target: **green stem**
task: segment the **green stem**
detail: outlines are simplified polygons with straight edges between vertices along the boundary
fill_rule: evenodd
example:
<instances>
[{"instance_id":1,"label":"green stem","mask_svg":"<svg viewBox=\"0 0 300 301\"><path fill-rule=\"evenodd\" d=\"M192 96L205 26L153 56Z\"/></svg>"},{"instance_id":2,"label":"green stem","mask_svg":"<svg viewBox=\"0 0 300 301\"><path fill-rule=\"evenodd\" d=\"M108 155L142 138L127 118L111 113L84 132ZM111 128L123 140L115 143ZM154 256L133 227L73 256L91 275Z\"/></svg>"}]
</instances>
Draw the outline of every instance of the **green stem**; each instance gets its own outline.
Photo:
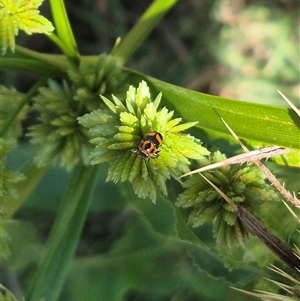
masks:
<instances>
[{"instance_id":1,"label":"green stem","mask_svg":"<svg viewBox=\"0 0 300 301\"><path fill-rule=\"evenodd\" d=\"M86 166L79 164L74 171L65 195L58 210L57 216L49 238L45 252L28 292L26 299L28 301L35 301L43 298L48 301L53 301L57 299L64 284L65 279L72 261L74 253L86 215L90 202L96 175L96 167L92 166Z\"/></svg>"},{"instance_id":2,"label":"green stem","mask_svg":"<svg viewBox=\"0 0 300 301\"><path fill-rule=\"evenodd\" d=\"M54 69L59 69L59 71L66 71L70 66L67 60L62 56L52 55L39 53L26 48L20 46L16 46L16 53L22 54L23 55L27 58L33 59L35 61L39 61L56 68Z\"/></svg>"},{"instance_id":3,"label":"green stem","mask_svg":"<svg viewBox=\"0 0 300 301\"><path fill-rule=\"evenodd\" d=\"M140 45L144 41L148 35L160 20L169 10L176 2L176 0L155 0L152 4L141 17L132 29L127 35L122 42L116 45L111 54L123 64L129 59L132 54Z\"/></svg>"},{"instance_id":4,"label":"green stem","mask_svg":"<svg viewBox=\"0 0 300 301\"><path fill-rule=\"evenodd\" d=\"M293 271L300 276L300 261L299 257L289 246L274 235L265 228L263 224L244 208L239 205L235 205L234 209L237 214L239 218L247 227L251 233L257 237L275 254Z\"/></svg>"},{"instance_id":5,"label":"green stem","mask_svg":"<svg viewBox=\"0 0 300 301\"><path fill-rule=\"evenodd\" d=\"M63 0L50 0L50 5L52 12L52 14L57 32L58 33L58 37L54 35L50 35L50 37L61 49L71 62L77 65L80 57L78 52L76 43L71 27L67 14Z\"/></svg>"},{"instance_id":6,"label":"green stem","mask_svg":"<svg viewBox=\"0 0 300 301\"><path fill-rule=\"evenodd\" d=\"M79 54L74 54L74 51L67 46L64 41L63 41L56 35L52 33L52 34L46 36L59 47L69 60L71 64L72 64L76 67L78 65L79 59Z\"/></svg>"},{"instance_id":7,"label":"green stem","mask_svg":"<svg viewBox=\"0 0 300 301\"><path fill-rule=\"evenodd\" d=\"M40 78L31 89L27 92L23 98L23 99L17 108L9 118L3 126L0 132L0 137L3 137L8 129L15 119L17 115L21 112L22 109L35 94L40 86L44 85L44 84L48 78L48 76L44 76Z\"/></svg>"},{"instance_id":8,"label":"green stem","mask_svg":"<svg viewBox=\"0 0 300 301\"><path fill-rule=\"evenodd\" d=\"M18 301L16 297L4 286L0 283L0 292L1 300L3 300ZM2 299L3 298L5 299Z\"/></svg>"}]
</instances>

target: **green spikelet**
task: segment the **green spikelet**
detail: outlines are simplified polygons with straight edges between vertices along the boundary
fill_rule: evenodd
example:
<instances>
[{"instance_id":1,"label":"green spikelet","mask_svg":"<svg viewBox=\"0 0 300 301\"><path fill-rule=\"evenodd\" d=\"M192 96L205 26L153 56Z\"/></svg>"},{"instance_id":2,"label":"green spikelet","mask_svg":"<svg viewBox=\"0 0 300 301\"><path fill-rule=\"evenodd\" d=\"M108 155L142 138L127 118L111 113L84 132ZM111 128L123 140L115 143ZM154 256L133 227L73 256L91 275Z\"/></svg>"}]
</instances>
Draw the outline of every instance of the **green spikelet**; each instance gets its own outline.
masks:
<instances>
[{"instance_id":1,"label":"green spikelet","mask_svg":"<svg viewBox=\"0 0 300 301\"><path fill-rule=\"evenodd\" d=\"M32 137L32 142L40 145L39 149L36 156L36 161L39 166L46 165L50 163L60 155L60 163L69 169L80 160L88 164L88 154L90 145L87 138L87 130L78 123L77 117L81 116L94 110L104 106L100 93L110 93L124 86L124 75L116 62L111 56L102 54L99 58L96 64L81 63L79 68L68 72L72 83L64 81L62 85L54 81L49 81L49 87L44 87L40 88L38 96L34 98L34 107L39 114L40 123L31 127L29 135ZM97 125L93 130L95 133L99 132L103 135L109 135L117 132L112 128L106 128L106 125L113 121L111 114L101 114L101 116L95 114L93 116Z\"/></svg>"},{"instance_id":2,"label":"green spikelet","mask_svg":"<svg viewBox=\"0 0 300 301\"><path fill-rule=\"evenodd\" d=\"M97 110L78 118L80 124L89 129L91 140L95 147L91 154L91 163L94 164L110 161L110 165L108 173L107 180L116 182L121 181L130 181L136 194L142 198L149 198L155 201L157 196L157 189L166 195L167 193L166 180L171 177L178 178L182 172L189 171L190 159L201 159L210 152L200 145L199 140L189 135L180 132L191 127L196 123L191 123L179 124L182 118L172 119L174 113L165 108L159 109L159 105L161 100L161 93L153 101L147 85L143 80L137 89L131 86L128 91L126 99L122 101L113 95L112 101L103 96L102 98L107 108ZM144 136L151 131L155 131L160 133L163 138L162 144L159 148L159 155L157 158L143 159L136 151Z\"/></svg>"},{"instance_id":3,"label":"green spikelet","mask_svg":"<svg viewBox=\"0 0 300 301\"><path fill-rule=\"evenodd\" d=\"M0 244L1 248L0 257L2 259L8 257L10 253L9 250L9 246L10 238L7 233L5 229L4 216L5 218L5 210L6 206L9 206L9 202L14 199L18 198L18 193L15 187L15 183L22 181L25 177L21 174L17 172L6 169L5 165L6 157L9 152L15 145L15 141L12 139L6 139L0 138L0 202L1 206L0 207Z\"/></svg>"},{"instance_id":4,"label":"green spikelet","mask_svg":"<svg viewBox=\"0 0 300 301\"><path fill-rule=\"evenodd\" d=\"M232 207L199 175L195 174L183 183L184 192L179 195L176 204L181 207L187 207L191 208L190 220L195 227L199 226L206 222L213 221L213 232L219 247L226 246L230 248L237 242L241 243L247 238L249 234L247 230L237 217ZM236 165L234 166L224 166L221 168L202 173L203 175L216 185L222 191L234 202L245 207L248 211L253 213L257 211L258 205L265 201L269 201L278 200L278 196L274 191L272 187L265 182L265 175L255 166L244 166ZM219 152L213 154L211 162L203 160L202 162L203 166L222 161L227 158Z\"/></svg>"}]
</instances>

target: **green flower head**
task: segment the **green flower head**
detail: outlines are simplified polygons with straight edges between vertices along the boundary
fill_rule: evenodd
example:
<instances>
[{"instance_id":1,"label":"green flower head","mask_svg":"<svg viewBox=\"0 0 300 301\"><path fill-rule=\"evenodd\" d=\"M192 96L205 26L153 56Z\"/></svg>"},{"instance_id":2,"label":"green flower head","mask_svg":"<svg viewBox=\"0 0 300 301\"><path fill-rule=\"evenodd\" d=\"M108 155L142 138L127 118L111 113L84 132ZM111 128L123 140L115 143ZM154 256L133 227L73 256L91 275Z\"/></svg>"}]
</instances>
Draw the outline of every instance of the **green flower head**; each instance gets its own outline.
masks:
<instances>
[{"instance_id":1,"label":"green flower head","mask_svg":"<svg viewBox=\"0 0 300 301\"><path fill-rule=\"evenodd\" d=\"M6 169L6 159L9 152L15 147L16 143L15 139L8 139L0 138L0 195L1 203L4 204L4 202L9 202L10 200L18 198L18 193L16 187L15 189L15 184L23 180L26 177L22 174L15 171L9 170ZM0 217L2 213L2 207L1 205L0 210Z\"/></svg>"},{"instance_id":2,"label":"green flower head","mask_svg":"<svg viewBox=\"0 0 300 301\"><path fill-rule=\"evenodd\" d=\"M1 103L0 110L0 129L2 133L2 137L17 138L22 132L22 125L21 123L25 118L28 111L28 105L22 106L22 101L23 101L25 95L17 91L13 88L8 89L5 87L0 85L0 99ZM12 118L17 110L19 113L13 118Z\"/></svg>"},{"instance_id":3,"label":"green flower head","mask_svg":"<svg viewBox=\"0 0 300 301\"><path fill-rule=\"evenodd\" d=\"M60 155L62 165L70 168L82 158L83 162L88 147L86 132L77 122L77 117L86 113L86 107L74 100L75 88L71 85L64 81L62 85L50 79L48 87L41 87L39 90L39 95L34 98L34 107L40 114L39 118L40 123L30 127L30 131L29 135L32 137L31 142L35 144L39 144L39 148L35 157L36 163L40 166L49 164Z\"/></svg>"},{"instance_id":4,"label":"green flower head","mask_svg":"<svg viewBox=\"0 0 300 301\"><path fill-rule=\"evenodd\" d=\"M70 169L75 164L80 160L88 164L88 155L90 145L86 133L88 131L78 124L77 117L81 116L96 109L105 106L99 94L109 94L113 91L116 93L120 88L124 87L124 81L125 77L116 61L109 55L102 54L94 64L83 62L82 61L78 69L68 70L69 80L64 80L62 84L56 82L52 80L49 81L49 87L40 87L38 96L34 97L34 108L39 114L40 123L35 125L31 126L29 135L32 137L32 142L40 145L37 155L35 156L37 164L40 166L49 164L60 155L60 164Z\"/></svg>"},{"instance_id":5,"label":"green flower head","mask_svg":"<svg viewBox=\"0 0 300 301\"><path fill-rule=\"evenodd\" d=\"M121 90L123 90L124 82L126 77L119 64L115 58L110 55L105 54L101 54L96 62L81 62L78 69L72 69L67 72L72 82L76 88L74 99L75 100L84 104L88 112L99 108L99 95L108 95L115 94ZM102 102L100 102L101 106Z\"/></svg>"},{"instance_id":6,"label":"green flower head","mask_svg":"<svg viewBox=\"0 0 300 301\"><path fill-rule=\"evenodd\" d=\"M130 85L125 102L112 95L113 102L103 96L102 98L107 108L97 110L78 118L80 124L89 129L92 143L96 145L91 154L91 164L97 164L108 161L110 162L107 180L118 182L130 181L136 194L140 197L144 198L148 197L155 201L157 196L157 189L167 195L166 180L172 177L177 179L182 173L189 171L190 159L200 159L210 153L200 145L199 140L187 134L180 133L193 126L195 122L180 124L181 118L172 119L174 112L165 108L159 109L161 98L161 93L152 101L148 86L143 80L137 89Z\"/></svg>"},{"instance_id":7,"label":"green flower head","mask_svg":"<svg viewBox=\"0 0 300 301\"><path fill-rule=\"evenodd\" d=\"M190 208L190 212L189 219L195 228L206 222L213 221L213 230L218 246L223 246L232 247L237 240L241 244L248 237L249 233L247 229L239 220L231 205L226 202L218 192L199 175L195 174L183 183L184 191L179 197L176 204L180 207L185 207ZM212 182L235 203L244 207L253 214L257 211L257 205L265 201L278 200L278 196L271 185L268 185L265 181L266 176L255 166L226 165L221 168L205 172L202 174ZM218 151L213 154L212 160L205 158L201 163L201 167L207 165L225 160L226 156Z\"/></svg>"},{"instance_id":8,"label":"green flower head","mask_svg":"<svg viewBox=\"0 0 300 301\"><path fill-rule=\"evenodd\" d=\"M16 183L20 182L25 179L24 175L15 171L9 170L6 167L6 159L9 152L14 148L16 144L16 140L9 138L8 139L0 138L0 204L1 202L0 211L0 244L1 248L0 257L1 260L9 258L10 252L9 245L11 241L10 237L6 231L5 226L6 209L10 204L14 200L20 197L16 188Z\"/></svg>"}]
</instances>

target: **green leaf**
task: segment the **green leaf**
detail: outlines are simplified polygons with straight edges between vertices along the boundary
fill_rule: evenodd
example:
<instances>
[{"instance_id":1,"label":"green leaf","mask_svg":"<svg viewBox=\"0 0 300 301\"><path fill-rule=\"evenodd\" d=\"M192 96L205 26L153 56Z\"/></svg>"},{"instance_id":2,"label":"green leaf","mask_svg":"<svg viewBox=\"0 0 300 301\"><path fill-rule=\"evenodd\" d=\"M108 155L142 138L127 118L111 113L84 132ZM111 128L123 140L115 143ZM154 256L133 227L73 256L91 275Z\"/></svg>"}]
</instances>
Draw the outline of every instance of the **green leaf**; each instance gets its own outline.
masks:
<instances>
[{"instance_id":1,"label":"green leaf","mask_svg":"<svg viewBox=\"0 0 300 301\"><path fill-rule=\"evenodd\" d=\"M70 58L76 62L78 62L79 58L79 54L77 48L77 47L70 24L68 18L64 4L64 0L51 0L50 2L52 13L58 34L58 37L60 41L57 41L66 55ZM67 47L65 47L60 44L63 44ZM56 41L55 39L54 37L54 41Z\"/></svg>"},{"instance_id":2,"label":"green leaf","mask_svg":"<svg viewBox=\"0 0 300 301\"><path fill-rule=\"evenodd\" d=\"M221 116L240 138L244 138L254 146L259 147L269 145L276 145L291 148L300 149L299 129L300 125L300 120L294 111L291 109L236 100L227 99L190 90L164 82L146 75L138 74L133 71L128 71L135 74L139 82L143 78L155 92L162 92L164 101L172 107L187 121L198 121L196 127L203 129L217 138L226 137L226 139L232 139L230 134L221 120Z\"/></svg>"},{"instance_id":3,"label":"green leaf","mask_svg":"<svg viewBox=\"0 0 300 301\"><path fill-rule=\"evenodd\" d=\"M83 291L85 300L122 300L130 292L137 292L151 296L151 300L171 300L170 296L176 295L176 292L187 290L202 300L221 300L225 296L230 300L250 300L250 298L235 293L224 279L229 273L215 255L206 251L198 246L194 246L179 239L168 237L154 231L141 214L129 207L124 210L124 222L123 227L126 231L118 241L114 243L113 247L108 254L75 260L70 275L68 284L73 293L74 301L82 300ZM218 274L218 278L211 277L207 271ZM248 270L247 279L253 277L253 271ZM203 265L208 270L202 269Z\"/></svg>"},{"instance_id":4,"label":"green leaf","mask_svg":"<svg viewBox=\"0 0 300 301\"><path fill-rule=\"evenodd\" d=\"M39 33L50 34L54 29L51 22L39 14L39 10L36 9L42 4L42 0L2 0L0 4L0 26L1 30L0 41L0 45L2 49L2 52L4 55L8 47L14 52L15 48L15 37L18 33L19 29L24 30L26 34L30 35L33 33Z\"/></svg>"},{"instance_id":5,"label":"green leaf","mask_svg":"<svg viewBox=\"0 0 300 301\"><path fill-rule=\"evenodd\" d=\"M18 33L18 28L16 23L12 22L10 18L9 17L8 13L6 13L5 9L1 8L0 9L0 26L1 30L0 39L0 46L2 50L2 54L6 53L8 46L14 53L15 45L15 37Z\"/></svg>"}]
</instances>

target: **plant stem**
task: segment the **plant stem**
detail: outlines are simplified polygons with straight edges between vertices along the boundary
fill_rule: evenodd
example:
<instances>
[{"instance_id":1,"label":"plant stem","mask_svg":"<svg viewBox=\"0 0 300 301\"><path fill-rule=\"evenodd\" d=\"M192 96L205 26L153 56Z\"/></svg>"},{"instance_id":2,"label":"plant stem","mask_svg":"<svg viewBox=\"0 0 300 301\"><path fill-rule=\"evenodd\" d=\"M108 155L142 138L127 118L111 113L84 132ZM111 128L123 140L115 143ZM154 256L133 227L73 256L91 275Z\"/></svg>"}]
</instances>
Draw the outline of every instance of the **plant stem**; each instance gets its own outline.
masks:
<instances>
[{"instance_id":1,"label":"plant stem","mask_svg":"<svg viewBox=\"0 0 300 301\"><path fill-rule=\"evenodd\" d=\"M69 62L67 60L64 56L60 55L61 56L55 55L45 54L34 51L20 46L16 46L16 53L18 53L22 55L26 58L32 59L34 61L39 61L52 67L54 67L57 73L63 71L65 72L70 66Z\"/></svg>"},{"instance_id":2,"label":"plant stem","mask_svg":"<svg viewBox=\"0 0 300 301\"><path fill-rule=\"evenodd\" d=\"M132 54L140 45L146 38L151 31L156 25L160 20L169 10L176 2L176 0L155 0L141 17L137 23L127 35L120 43L116 45L111 54L123 64L129 59Z\"/></svg>"},{"instance_id":3,"label":"plant stem","mask_svg":"<svg viewBox=\"0 0 300 301\"><path fill-rule=\"evenodd\" d=\"M67 14L63 0L50 0L50 6L51 8L56 30L58 34L58 38L54 35L50 35L50 37L61 49L71 62L77 65L79 61L79 55L76 43L70 23Z\"/></svg>"},{"instance_id":4,"label":"plant stem","mask_svg":"<svg viewBox=\"0 0 300 301\"><path fill-rule=\"evenodd\" d=\"M43 298L48 301L53 301L58 298L66 277L73 258L74 253L81 231L90 202L97 171L96 167L92 166L86 166L80 163L75 169L67 190L59 208L54 225L47 243L46 250L27 294L26 301L35 301Z\"/></svg>"},{"instance_id":5,"label":"plant stem","mask_svg":"<svg viewBox=\"0 0 300 301\"><path fill-rule=\"evenodd\" d=\"M288 266L296 273L300 276L300 260L299 258L288 245L283 242L265 228L261 222L259 221L243 207L237 204L234 209L241 221L246 225L253 235L257 236L271 251L275 254Z\"/></svg>"}]
</instances>

